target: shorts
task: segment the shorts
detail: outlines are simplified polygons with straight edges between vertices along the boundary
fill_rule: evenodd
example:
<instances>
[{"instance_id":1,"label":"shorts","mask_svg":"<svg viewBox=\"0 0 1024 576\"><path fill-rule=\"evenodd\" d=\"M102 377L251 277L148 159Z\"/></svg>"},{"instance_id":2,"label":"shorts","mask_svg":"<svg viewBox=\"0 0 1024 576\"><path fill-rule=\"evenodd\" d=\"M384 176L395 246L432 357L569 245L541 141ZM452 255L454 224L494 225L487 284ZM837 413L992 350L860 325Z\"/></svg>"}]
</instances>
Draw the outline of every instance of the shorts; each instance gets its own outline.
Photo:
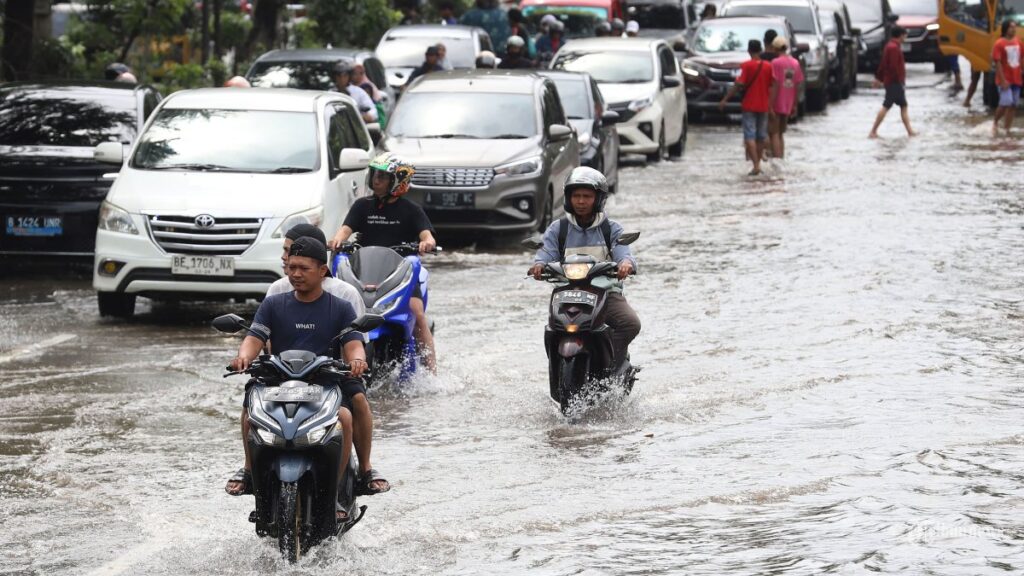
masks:
<instances>
[{"instance_id":1,"label":"shorts","mask_svg":"<svg viewBox=\"0 0 1024 576\"><path fill-rule=\"evenodd\" d=\"M905 89L903 85L898 83L893 83L885 86L885 95L883 103L883 107L887 109L891 108L894 104L902 108L907 107L907 102L905 94Z\"/></svg>"},{"instance_id":2,"label":"shorts","mask_svg":"<svg viewBox=\"0 0 1024 576\"><path fill-rule=\"evenodd\" d=\"M366 393L365 385L361 379L348 377L340 380L340 382L317 382L317 384L322 386L327 390L334 388L339 389L342 395L341 405L352 412L352 398L357 395ZM255 379L251 379L246 383L242 407L248 410L251 389L257 382Z\"/></svg>"},{"instance_id":3,"label":"shorts","mask_svg":"<svg viewBox=\"0 0 1024 576\"><path fill-rule=\"evenodd\" d=\"M1011 85L1004 88L1000 87L999 90L999 107L1016 107L1020 100L1021 86L1017 85Z\"/></svg>"},{"instance_id":4,"label":"shorts","mask_svg":"<svg viewBox=\"0 0 1024 576\"><path fill-rule=\"evenodd\" d=\"M959 61L959 55L948 55L948 60L950 71L958 75L961 71Z\"/></svg>"},{"instance_id":5,"label":"shorts","mask_svg":"<svg viewBox=\"0 0 1024 576\"><path fill-rule=\"evenodd\" d=\"M779 113L769 117L769 121L768 130L770 134L784 134L787 129L789 116L785 114L780 114Z\"/></svg>"},{"instance_id":6,"label":"shorts","mask_svg":"<svg viewBox=\"0 0 1024 576\"><path fill-rule=\"evenodd\" d=\"M742 123L744 140L752 140L763 141L767 140L768 134L768 112L752 112L742 111Z\"/></svg>"}]
</instances>

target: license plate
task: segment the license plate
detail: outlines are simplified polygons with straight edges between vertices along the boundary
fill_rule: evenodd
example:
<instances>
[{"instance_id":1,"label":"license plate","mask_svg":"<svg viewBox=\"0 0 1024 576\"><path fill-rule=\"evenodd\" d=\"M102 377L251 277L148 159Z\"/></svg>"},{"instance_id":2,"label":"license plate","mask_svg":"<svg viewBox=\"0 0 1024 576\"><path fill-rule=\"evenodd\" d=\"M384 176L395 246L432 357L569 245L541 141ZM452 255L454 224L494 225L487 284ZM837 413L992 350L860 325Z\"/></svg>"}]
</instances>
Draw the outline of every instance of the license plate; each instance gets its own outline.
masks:
<instances>
[{"instance_id":1,"label":"license plate","mask_svg":"<svg viewBox=\"0 0 1024 576\"><path fill-rule=\"evenodd\" d=\"M299 387L274 387L265 389L263 396L263 400L269 402L285 403L298 402L317 402L321 400L322 392L322 387L314 385Z\"/></svg>"},{"instance_id":2,"label":"license plate","mask_svg":"<svg viewBox=\"0 0 1024 576\"><path fill-rule=\"evenodd\" d=\"M903 42L905 43L901 43L901 50L904 52L910 52L912 48L912 47L909 43Z\"/></svg>"},{"instance_id":3,"label":"license plate","mask_svg":"<svg viewBox=\"0 0 1024 576\"><path fill-rule=\"evenodd\" d=\"M214 276L234 276L234 259L226 257L190 256L173 256L171 274Z\"/></svg>"},{"instance_id":4,"label":"license plate","mask_svg":"<svg viewBox=\"0 0 1024 576\"><path fill-rule=\"evenodd\" d=\"M595 306L599 296L590 292L575 290L558 292L554 298L556 304L584 304L590 306Z\"/></svg>"},{"instance_id":5,"label":"license plate","mask_svg":"<svg viewBox=\"0 0 1024 576\"><path fill-rule=\"evenodd\" d=\"M427 191L425 194L425 204L437 208L471 208L475 206L475 194L471 192L435 191Z\"/></svg>"},{"instance_id":6,"label":"license plate","mask_svg":"<svg viewBox=\"0 0 1024 576\"><path fill-rule=\"evenodd\" d=\"M8 216L6 219L6 233L8 236L31 237L51 237L63 235L63 224L62 217L58 216Z\"/></svg>"}]
</instances>

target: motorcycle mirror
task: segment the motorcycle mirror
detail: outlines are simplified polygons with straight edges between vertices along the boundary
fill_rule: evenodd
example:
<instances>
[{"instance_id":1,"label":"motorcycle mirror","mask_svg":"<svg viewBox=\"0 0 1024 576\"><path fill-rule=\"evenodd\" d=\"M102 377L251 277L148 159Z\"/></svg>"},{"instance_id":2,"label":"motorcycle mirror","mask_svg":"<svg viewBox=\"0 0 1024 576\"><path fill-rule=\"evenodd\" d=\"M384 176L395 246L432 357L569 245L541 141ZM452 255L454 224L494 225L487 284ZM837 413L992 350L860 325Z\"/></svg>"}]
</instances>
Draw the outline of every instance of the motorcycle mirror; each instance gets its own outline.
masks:
<instances>
[{"instance_id":1,"label":"motorcycle mirror","mask_svg":"<svg viewBox=\"0 0 1024 576\"><path fill-rule=\"evenodd\" d=\"M617 243L621 245L627 245L631 244L637 240L640 236L640 232L627 232L620 234Z\"/></svg>"},{"instance_id":2,"label":"motorcycle mirror","mask_svg":"<svg viewBox=\"0 0 1024 576\"><path fill-rule=\"evenodd\" d=\"M535 250L542 248L544 244L540 236L535 235L522 241L521 244L525 247L530 249Z\"/></svg>"},{"instance_id":3,"label":"motorcycle mirror","mask_svg":"<svg viewBox=\"0 0 1024 576\"><path fill-rule=\"evenodd\" d=\"M214 319L212 324L215 329L223 333L230 334L236 333L244 329L248 329L248 326L242 318L235 314L225 314Z\"/></svg>"},{"instance_id":4,"label":"motorcycle mirror","mask_svg":"<svg viewBox=\"0 0 1024 576\"><path fill-rule=\"evenodd\" d=\"M368 332L384 324L385 319L382 315L376 314L364 314L364 315L355 320L351 325L352 328L361 332Z\"/></svg>"}]
</instances>

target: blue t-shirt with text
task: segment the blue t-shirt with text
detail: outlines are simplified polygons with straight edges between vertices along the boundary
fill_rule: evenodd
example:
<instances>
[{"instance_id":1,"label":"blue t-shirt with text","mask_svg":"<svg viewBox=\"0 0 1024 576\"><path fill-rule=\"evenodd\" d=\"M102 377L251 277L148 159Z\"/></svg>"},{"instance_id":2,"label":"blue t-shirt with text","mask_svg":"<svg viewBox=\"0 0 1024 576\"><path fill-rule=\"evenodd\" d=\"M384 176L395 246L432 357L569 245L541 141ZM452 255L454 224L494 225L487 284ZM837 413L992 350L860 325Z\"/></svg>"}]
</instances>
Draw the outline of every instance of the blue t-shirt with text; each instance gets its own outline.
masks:
<instances>
[{"instance_id":1,"label":"blue t-shirt with text","mask_svg":"<svg viewBox=\"0 0 1024 576\"><path fill-rule=\"evenodd\" d=\"M293 291L266 297L256 312L249 334L265 342L272 339L275 354L289 350L304 350L319 355L329 355L331 341L357 318L350 303L325 292L314 302L303 302L297 299ZM351 341L362 341L362 333L353 331L342 338L342 345Z\"/></svg>"}]
</instances>

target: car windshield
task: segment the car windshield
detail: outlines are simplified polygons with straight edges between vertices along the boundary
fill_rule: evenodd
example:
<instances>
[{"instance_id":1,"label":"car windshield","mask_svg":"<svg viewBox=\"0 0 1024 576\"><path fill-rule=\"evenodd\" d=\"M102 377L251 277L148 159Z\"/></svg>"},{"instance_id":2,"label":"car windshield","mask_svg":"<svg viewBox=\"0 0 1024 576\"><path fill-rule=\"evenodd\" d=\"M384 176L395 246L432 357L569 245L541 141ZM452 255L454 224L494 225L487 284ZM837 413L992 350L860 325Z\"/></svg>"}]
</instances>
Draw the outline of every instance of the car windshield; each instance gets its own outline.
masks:
<instances>
[{"instance_id":1,"label":"car windshield","mask_svg":"<svg viewBox=\"0 0 1024 576\"><path fill-rule=\"evenodd\" d=\"M404 94L387 125L387 133L393 137L429 138L511 139L532 137L537 134L537 114L534 96L529 94L444 92L413 92Z\"/></svg>"},{"instance_id":2,"label":"car windshield","mask_svg":"<svg viewBox=\"0 0 1024 576\"><path fill-rule=\"evenodd\" d=\"M332 73L334 62L257 62L249 72L248 79L253 87L266 88L289 88L319 90L329 90L334 88Z\"/></svg>"},{"instance_id":3,"label":"car windshield","mask_svg":"<svg viewBox=\"0 0 1024 576\"><path fill-rule=\"evenodd\" d=\"M318 165L316 115L311 112L292 112L204 109L165 109L161 110L141 138L131 165L141 169L176 169L245 172L303 172L315 170Z\"/></svg>"},{"instance_id":4,"label":"car windshield","mask_svg":"<svg viewBox=\"0 0 1024 576\"><path fill-rule=\"evenodd\" d=\"M727 15L732 16L782 16L787 18L792 26L794 31L800 33L814 33L813 15L809 6L757 5L743 5L730 6L727 11Z\"/></svg>"},{"instance_id":5,"label":"car windshield","mask_svg":"<svg viewBox=\"0 0 1024 576\"><path fill-rule=\"evenodd\" d=\"M639 3L629 2L629 19L637 21L641 31L648 29L666 29L681 30L686 28L685 15L681 2L671 0Z\"/></svg>"},{"instance_id":6,"label":"car windshield","mask_svg":"<svg viewBox=\"0 0 1024 576\"><path fill-rule=\"evenodd\" d=\"M135 139L137 122L136 96L133 90L116 91L114 95L105 90L101 93L86 91L79 93L73 89L49 88L34 90L23 89L0 90L0 145L15 146L51 146L92 147L103 142L118 142L129 144Z\"/></svg>"},{"instance_id":7,"label":"car windshield","mask_svg":"<svg viewBox=\"0 0 1024 576\"><path fill-rule=\"evenodd\" d=\"M404 36L387 36L381 41L376 50L377 56L386 67L417 67L424 63L426 49L431 45L444 44L446 48L446 58L454 68L475 68L476 53L473 41L470 37Z\"/></svg>"},{"instance_id":8,"label":"car windshield","mask_svg":"<svg viewBox=\"0 0 1024 576\"><path fill-rule=\"evenodd\" d=\"M938 3L933 1L919 0L890 0L890 7L895 14L900 15L938 16Z\"/></svg>"},{"instance_id":9,"label":"car windshield","mask_svg":"<svg viewBox=\"0 0 1024 576\"><path fill-rule=\"evenodd\" d=\"M559 94L560 100L566 115L570 119L587 119L593 117L593 108L587 93L585 80L582 78L574 79L555 79L555 83Z\"/></svg>"},{"instance_id":10,"label":"car windshield","mask_svg":"<svg viewBox=\"0 0 1024 576\"><path fill-rule=\"evenodd\" d=\"M882 4L880 0L852 0L845 3L852 19L855 22L861 22L880 23L882 20Z\"/></svg>"},{"instance_id":11,"label":"car windshield","mask_svg":"<svg viewBox=\"0 0 1024 576\"><path fill-rule=\"evenodd\" d=\"M526 7L522 9L523 14L532 29L539 30L541 19L546 15L551 14L564 24L565 28L564 34L566 38L593 37L597 23L608 20L608 13L605 8L590 6L567 6L563 5L551 6L536 5Z\"/></svg>"},{"instance_id":12,"label":"car windshield","mask_svg":"<svg viewBox=\"0 0 1024 576\"><path fill-rule=\"evenodd\" d=\"M598 83L643 83L653 81L654 77L653 59L650 53L638 51L623 52L604 51L600 52L563 52L553 64L551 68L580 72L588 72Z\"/></svg>"},{"instance_id":13,"label":"car windshield","mask_svg":"<svg viewBox=\"0 0 1024 576\"><path fill-rule=\"evenodd\" d=\"M743 52L747 51L748 41L754 39L763 41L765 33L770 27L762 25L740 25L730 22L726 19L722 20L715 19L706 21L700 25L694 35L693 48L697 53ZM783 30L774 27L777 35L785 35Z\"/></svg>"}]
</instances>

